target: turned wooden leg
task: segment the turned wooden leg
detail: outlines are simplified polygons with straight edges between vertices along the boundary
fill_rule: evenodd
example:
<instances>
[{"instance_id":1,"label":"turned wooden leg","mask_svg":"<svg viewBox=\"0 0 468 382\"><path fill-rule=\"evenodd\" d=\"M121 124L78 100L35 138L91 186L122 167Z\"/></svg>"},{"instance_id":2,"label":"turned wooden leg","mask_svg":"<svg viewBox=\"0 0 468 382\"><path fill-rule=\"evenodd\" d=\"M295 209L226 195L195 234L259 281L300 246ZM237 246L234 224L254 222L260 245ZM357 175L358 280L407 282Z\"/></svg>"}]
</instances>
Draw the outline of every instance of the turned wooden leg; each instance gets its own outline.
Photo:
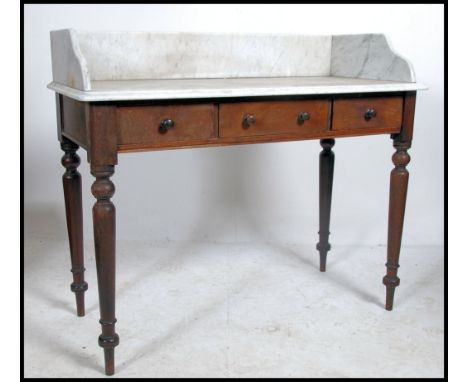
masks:
<instances>
[{"instance_id":1,"label":"turned wooden leg","mask_svg":"<svg viewBox=\"0 0 468 382\"><path fill-rule=\"evenodd\" d=\"M114 348L119 344L119 338L115 331L115 283L116 265L115 252L116 240L115 207L110 199L114 193L114 185L110 179L114 171L114 166L91 166L91 173L97 178L92 186L92 192L97 200L93 208L93 216L95 249L100 309L100 323L102 327L102 333L99 337L99 345L104 348L105 362L105 371L107 375L114 375Z\"/></svg>"},{"instance_id":2,"label":"turned wooden leg","mask_svg":"<svg viewBox=\"0 0 468 382\"><path fill-rule=\"evenodd\" d=\"M319 241L316 247L320 254L320 271L325 273L326 267L326 262L327 254L331 247L329 240L329 236L331 205L334 165L334 155L332 148L335 143L335 139L321 139L320 143L323 149L320 154L319 167L319 213L320 219Z\"/></svg>"},{"instance_id":3,"label":"turned wooden leg","mask_svg":"<svg viewBox=\"0 0 468 382\"><path fill-rule=\"evenodd\" d=\"M76 152L79 146L66 138L62 138L61 148L65 153L62 158L62 164L66 170L62 177L66 211L67 225L71 258L71 271L73 274L73 282L71 285L71 291L75 293L76 300L77 316L85 316L84 295L89 286L84 279L84 272L83 233L82 200L81 176L77 169L80 163L80 159Z\"/></svg>"},{"instance_id":4,"label":"turned wooden leg","mask_svg":"<svg viewBox=\"0 0 468 382\"><path fill-rule=\"evenodd\" d=\"M404 219L409 174L405 167L410 161L410 157L406 150L410 147L410 142L401 142L395 139L393 144L397 151L392 155L392 160L395 166L391 173L390 184L389 212L388 231L387 261L386 265L387 269L387 273L382 280L386 287L386 309L390 311L393 307L394 293L396 287L400 284L400 280L396 273L398 269Z\"/></svg>"}]
</instances>

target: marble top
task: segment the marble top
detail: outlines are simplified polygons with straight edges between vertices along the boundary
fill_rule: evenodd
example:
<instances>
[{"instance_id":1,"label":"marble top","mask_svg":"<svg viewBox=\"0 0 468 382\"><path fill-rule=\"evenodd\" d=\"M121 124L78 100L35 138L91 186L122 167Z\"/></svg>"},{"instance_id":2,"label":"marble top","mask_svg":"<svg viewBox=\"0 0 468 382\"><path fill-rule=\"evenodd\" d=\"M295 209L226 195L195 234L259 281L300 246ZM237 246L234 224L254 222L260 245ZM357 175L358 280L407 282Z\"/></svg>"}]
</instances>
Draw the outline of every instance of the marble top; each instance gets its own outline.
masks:
<instances>
[{"instance_id":1,"label":"marble top","mask_svg":"<svg viewBox=\"0 0 468 382\"><path fill-rule=\"evenodd\" d=\"M218 34L136 32L76 31L72 29L51 31L51 45L53 82L47 86L57 92L81 101L145 100L150 99L176 99L321 94L381 92L394 92L425 89L422 85L416 83L414 71L409 61L396 54L384 34L324 35Z\"/></svg>"},{"instance_id":2,"label":"marble top","mask_svg":"<svg viewBox=\"0 0 468 382\"><path fill-rule=\"evenodd\" d=\"M357 93L394 92L426 89L423 85L416 83L341 77L318 76L316 77L285 77L209 79L184 79L91 81L92 90L83 91L53 82L47 86L51 89L74 99L81 101L111 101L130 100L210 98L261 96L305 95Z\"/></svg>"}]
</instances>

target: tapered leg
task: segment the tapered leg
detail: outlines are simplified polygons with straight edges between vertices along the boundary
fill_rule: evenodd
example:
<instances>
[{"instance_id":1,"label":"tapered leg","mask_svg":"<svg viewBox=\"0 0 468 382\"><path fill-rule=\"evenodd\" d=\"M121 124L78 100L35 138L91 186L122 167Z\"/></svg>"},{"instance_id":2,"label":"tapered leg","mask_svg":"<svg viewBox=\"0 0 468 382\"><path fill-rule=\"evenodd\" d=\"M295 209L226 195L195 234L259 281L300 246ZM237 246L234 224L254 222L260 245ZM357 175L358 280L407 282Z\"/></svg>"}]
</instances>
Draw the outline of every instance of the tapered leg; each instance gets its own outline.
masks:
<instances>
[{"instance_id":1,"label":"tapered leg","mask_svg":"<svg viewBox=\"0 0 468 382\"><path fill-rule=\"evenodd\" d=\"M114 375L114 348L119 344L119 338L115 331L115 282L116 264L115 253L116 237L115 208L111 200L110 200L114 193L114 185L110 179L114 171L114 166L91 166L91 171L96 179L92 186L92 192L97 200L93 208L93 219L94 229L95 251L99 294L100 312L100 323L102 327L102 333L99 337L99 345L104 348L105 362L105 371L107 375Z\"/></svg>"},{"instance_id":2,"label":"tapered leg","mask_svg":"<svg viewBox=\"0 0 468 382\"><path fill-rule=\"evenodd\" d=\"M332 191L334 166L334 155L332 148L335 143L335 139L321 139L320 143L323 149L320 154L319 165L319 213L320 219L319 241L316 247L320 254L320 271L325 273L326 267L326 262L327 254L331 247L329 240L329 235Z\"/></svg>"},{"instance_id":3,"label":"tapered leg","mask_svg":"<svg viewBox=\"0 0 468 382\"><path fill-rule=\"evenodd\" d=\"M80 159L76 152L79 146L65 138L62 138L61 147L65 153L62 158L62 164L66 170L62 177L66 211L67 224L72 267L71 271L73 274L73 282L71 285L71 291L75 293L76 300L77 316L85 316L84 295L89 286L84 279L84 273L83 234L82 197L81 176L77 169L80 163Z\"/></svg>"},{"instance_id":4,"label":"tapered leg","mask_svg":"<svg viewBox=\"0 0 468 382\"><path fill-rule=\"evenodd\" d=\"M395 288L400 284L400 280L396 273L398 269L404 219L409 174L405 167L410 161L410 157L406 150L410 147L410 142L401 142L395 138L394 143L396 151L391 158L395 166L391 173L390 182L389 212L388 231L387 261L386 265L387 269L387 273L382 280L386 287L386 310L392 310L394 297Z\"/></svg>"}]
</instances>

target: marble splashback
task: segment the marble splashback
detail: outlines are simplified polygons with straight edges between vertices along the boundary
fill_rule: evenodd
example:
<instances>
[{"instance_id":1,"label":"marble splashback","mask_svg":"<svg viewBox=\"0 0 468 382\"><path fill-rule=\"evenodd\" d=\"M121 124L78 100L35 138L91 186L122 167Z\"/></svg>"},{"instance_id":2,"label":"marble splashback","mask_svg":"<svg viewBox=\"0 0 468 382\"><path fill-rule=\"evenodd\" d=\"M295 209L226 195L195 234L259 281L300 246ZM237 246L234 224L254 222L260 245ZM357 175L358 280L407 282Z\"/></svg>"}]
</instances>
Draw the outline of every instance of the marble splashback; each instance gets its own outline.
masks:
<instances>
[{"instance_id":1,"label":"marble splashback","mask_svg":"<svg viewBox=\"0 0 468 382\"><path fill-rule=\"evenodd\" d=\"M77 34L74 30L67 29L65 30L50 31L51 44L52 68L54 82L66 85L70 87L82 90L91 90L90 74L88 70L87 61L81 52L78 39Z\"/></svg>"},{"instance_id":2,"label":"marble splashback","mask_svg":"<svg viewBox=\"0 0 468 382\"><path fill-rule=\"evenodd\" d=\"M156 79L205 78L267 77L310 76L329 75L330 67L331 36L261 35L226 34L155 33L139 32L77 32L81 50L87 59L92 80Z\"/></svg>"},{"instance_id":3,"label":"marble splashback","mask_svg":"<svg viewBox=\"0 0 468 382\"><path fill-rule=\"evenodd\" d=\"M405 82L414 83L415 77L410 63L393 52L383 34L325 36L249 34L212 34L125 32L89 32L66 29L51 32L52 63L54 83L82 91L94 90L94 83L101 81L158 80L189 79L324 77L328 76Z\"/></svg>"},{"instance_id":4,"label":"marble splashback","mask_svg":"<svg viewBox=\"0 0 468 382\"><path fill-rule=\"evenodd\" d=\"M415 82L415 76L411 64L393 51L388 43L386 37L382 34L364 34L360 35L336 35L332 37L332 47L330 73L331 76L341 76L346 77L396 81Z\"/></svg>"}]
</instances>

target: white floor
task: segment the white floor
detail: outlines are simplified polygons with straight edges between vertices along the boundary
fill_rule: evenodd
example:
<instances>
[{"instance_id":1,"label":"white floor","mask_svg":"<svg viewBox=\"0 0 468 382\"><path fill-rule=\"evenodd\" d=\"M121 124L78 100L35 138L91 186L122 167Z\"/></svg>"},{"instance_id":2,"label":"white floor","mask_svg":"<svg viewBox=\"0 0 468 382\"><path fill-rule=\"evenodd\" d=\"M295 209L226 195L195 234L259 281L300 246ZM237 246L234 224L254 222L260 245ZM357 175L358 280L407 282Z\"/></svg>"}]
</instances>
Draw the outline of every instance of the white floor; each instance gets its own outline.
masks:
<instances>
[{"instance_id":1,"label":"white floor","mask_svg":"<svg viewBox=\"0 0 468 382\"><path fill-rule=\"evenodd\" d=\"M443 377L443 319L443 247L407 247L402 250L400 273L401 285L397 288L394 312L386 312L383 307L385 292L382 280L385 270L385 247L333 247L329 255L327 273L318 272L318 255L313 245L174 243L149 243L119 241L117 271L117 329L121 343L116 349L116 377ZM80 318L74 314L74 297L69 288L71 277L67 242L42 235L27 235L25 245L25 291L24 302L25 324L25 377L103 377L103 352L96 342L100 331L95 266L92 241L85 243L88 290L86 294L86 317Z\"/></svg>"}]
</instances>

